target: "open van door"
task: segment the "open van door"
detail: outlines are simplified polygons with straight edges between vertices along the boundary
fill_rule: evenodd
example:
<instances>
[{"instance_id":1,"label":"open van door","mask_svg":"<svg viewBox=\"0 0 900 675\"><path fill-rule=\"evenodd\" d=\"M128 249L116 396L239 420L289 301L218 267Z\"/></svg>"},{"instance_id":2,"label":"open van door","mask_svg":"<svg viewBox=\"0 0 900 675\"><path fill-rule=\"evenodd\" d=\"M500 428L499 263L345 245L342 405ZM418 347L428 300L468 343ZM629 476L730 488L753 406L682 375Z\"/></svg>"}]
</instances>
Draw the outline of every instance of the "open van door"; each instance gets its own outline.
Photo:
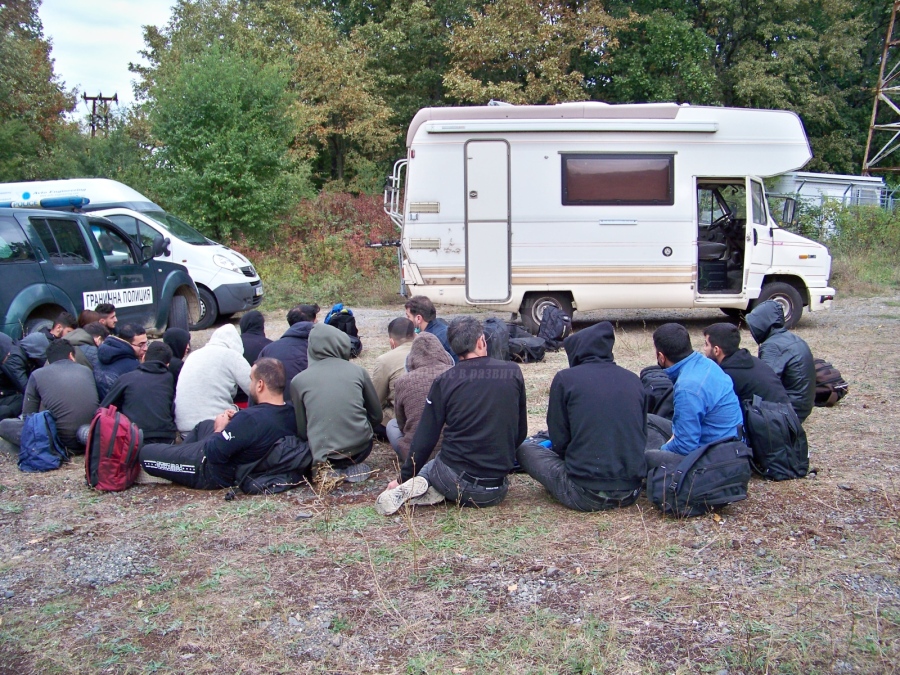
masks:
<instances>
[{"instance_id":1,"label":"open van door","mask_svg":"<svg viewBox=\"0 0 900 675\"><path fill-rule=\"evenodd\" d=\"M504 303L511 298L510 197L509 144L504 140L471 140L465 144L465 228L466 254L466 298L470 303Z\"/></svg>"},{"instance_id":2,"label":"open van door","mask_svg":"<svg viewBox=\"0 0 900 675\"><path fill-rule=\"evenodd\" d=\"M762 181L756 178L747 178L747 192L750 196L747 202L746 250L745 257L748 273L745 288L748 297L753 298L758 297L764 277L771 267L773 256L773 234L767 209L767 204Z\"/></svg>"}]
</instances>

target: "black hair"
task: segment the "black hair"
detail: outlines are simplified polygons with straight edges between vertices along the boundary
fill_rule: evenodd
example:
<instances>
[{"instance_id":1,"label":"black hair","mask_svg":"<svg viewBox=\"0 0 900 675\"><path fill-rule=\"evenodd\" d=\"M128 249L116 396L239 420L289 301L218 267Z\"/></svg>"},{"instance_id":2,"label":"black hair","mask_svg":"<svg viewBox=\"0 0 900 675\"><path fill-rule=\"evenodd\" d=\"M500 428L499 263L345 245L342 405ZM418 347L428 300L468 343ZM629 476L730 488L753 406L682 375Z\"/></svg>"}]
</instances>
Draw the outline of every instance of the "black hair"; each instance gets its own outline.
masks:
<instances>
[{"instance_id":1,"label":"black hair","mask_svg":"<svg viewBox=\"0 0 900 675\"><path fill-rule=\"evenodd\" d=\"M715 347L719 347L726 356L730 356L740 348L740 332L735 325L725 322L721 322L710 325L703 330L703 334L708 338L709 344Z\"/></svg>"},{"instance_id":2,"label":"black hair","mask_svg":"<svg viewBox=\"0 0 900 675\"><path fill-rule=\"evenodd\" d=\"M409 311L412 316L420 315L428 324L436 318L436 310L431 300L425 296L419 295L411 298L405 303L404 307Z\"/></svg>"},{"instance_id":3,"label":"black hair","mask_svg":"<svg viewBox=\"0 0 900 675\"><path fill-rule=\"evenodd\" d=\"M174 355L170 347L161 341L154 341L149 345L144 358L144 362L157 361L167 365L170 363Z\"/></svg>"},{"instance_id":4,"label":"black hair","mask_svg":"<svg viewBox=\"0 0 900 675\"><path fill-rule=\"evenodd\" d=\"M388 326L388 336L396 341L405 341L411 339L415 336L415 325L405 317L398 317L391 321Z\"/></svg>"},{"instance_id":5,"label":"black hair","mask_svg":"<svg viewBox=\"0 0 900 675\"><path fill-rule=\"evenodd\" d=\"M74 348L67 340L54 340L47 346L46 354L48 363L52 363L63 360L68 359L70 355L74 355Z\"/></svg>"},{"instance_id":6,"label":"black hair","mask_svg":"<svg viewBox=\"0 0 900 675\"><path fill-rule=\"evenodd\" d=\"M116 312L114 305L107 303L101 303L96 306L94 311L101 315L101 318L106 318Z\"/></svg>"},{"instance_id":7,"label":"black hair","mask_svg":"<svg viewBox=\"0 0 900 675\"><path fill-rule=\"evenodd\" d=\"M253 367L255 371L256 378L263 381L269 391L276 394L283 393L286 385L286 376L284 366L280 360L273 358L260 358L255 363Z\"/></svg>"},{"instance_id":8,"label":"black hair","mask_svg":"<svg viewBox=\"0 0 900 675\"><path fill-rule=\"evenodd\" d=\"M294 306L287 314L287 319L289 326L291 326L299 322L311 322L315 320L320 308L317 304L310 305L306 304Z\"/></svg>"},{"instance_id":9,"label":"black hair","mask_svg":"<svg viewBox=\"0 0 900 675\"><path fill-rule=\"evenodd\" d=\"M104 340L109 336L110 332L104 325L97 321L87 324L82 328L93 338L99 337Z\"/></svg>"},{"instance_id":10,"label":"black hair","mask_svg":"<svg viewBox=\"0 0 900 675\"><path fill-rule=\"evenodd\" d=\"M653 334L653 340L656 351L662 353L671 363L676 363L688 357L693 351L688 330L683 326L676 323L666 323L659 327Z\"/></svg>"},{"instance_id":11,"label":"black hair","mask_svg":"<svg viewBox=\"0 0 900 675\"><path fill-rule=\"evenodd\" d=\"M78 321L71 313L67 312L61 312L56 318L53 325L60 325L64 327L68 327L74 329L78 328Z\"/></svg>"},{"instance_id":12,"label":"black hair","mask_svg":"<svg viewBox=\"0 0 900 675\"><path fill-rule=\"evenodd\" d=\"M137 324L129 323L118 327L117 332L117 336L129 343L131 343L135 336L146 334L146 330L144 327Z\"/></svg>"},{"instance_id":13,"label":"black hair","mask_svg":"<svg viewBox=\"0 0 900 675\"><path fill-rule=\"evenodd\" d=\"M449 343L451 348L457 356L461 356L473 351L479 338L483 335L483 324L471 315L463 315L452 319L449 324L447 334Z\"/></svg>"}]
</instances>

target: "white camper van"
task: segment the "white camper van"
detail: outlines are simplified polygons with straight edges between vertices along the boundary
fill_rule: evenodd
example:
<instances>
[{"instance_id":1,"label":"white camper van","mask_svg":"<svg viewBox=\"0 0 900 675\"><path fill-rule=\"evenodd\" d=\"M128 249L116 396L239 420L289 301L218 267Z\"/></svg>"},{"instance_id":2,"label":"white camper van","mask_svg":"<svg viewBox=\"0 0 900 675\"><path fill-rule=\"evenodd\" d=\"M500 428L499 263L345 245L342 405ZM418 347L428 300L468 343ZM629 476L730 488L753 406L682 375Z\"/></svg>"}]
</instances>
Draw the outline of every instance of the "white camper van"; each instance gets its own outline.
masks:
<instances>
[{"instance_id":1,"label":"white camper van","mask_svg":"<svg viewBox=\"0 0 900 675\"><path fill-rule=\"evenodd\" d=\"M227 315L257 307L263 298L263 288L260 278L250 261L238 252L210 240L183 221L168 213L144 196L122 183L105 179L76 179L0 184L0 203L10 202L14 206L44 205L49 208L62 205L63 198L80 197L89 200L81 210L105 217L117 224L142 245L153 244L154 239L168 237L171 241L168 253L163 253L159 258L186 266L199 291L200 309L199 321L191 327L199 330L209 327L219 315Z\"/></svg>"},{"instance_id":2,"label":"white camper van","mask_svg":"<svg viewBox=\"0 0 900 675\"><path fill-rule=\"evenodd\" d=\"M665 103L618 105L588 102L541 106L492 106L420 109L407 132L407 158L396 163L385 192L385 210L401 230L400 255L406 292L446 304L483 306L521 313L524 324L535 331L546 306L553 304L568 312L612 308L678 308L715 307L735 316L767 298L782 303L789 326L795 324L805 307L811 312L831 307L835 291L829 285L831 258L825 247L779 228L769 213L762 178L800 168L812 157L800 119L791 112L698 107Z\"/></svg>"}]
</instances>

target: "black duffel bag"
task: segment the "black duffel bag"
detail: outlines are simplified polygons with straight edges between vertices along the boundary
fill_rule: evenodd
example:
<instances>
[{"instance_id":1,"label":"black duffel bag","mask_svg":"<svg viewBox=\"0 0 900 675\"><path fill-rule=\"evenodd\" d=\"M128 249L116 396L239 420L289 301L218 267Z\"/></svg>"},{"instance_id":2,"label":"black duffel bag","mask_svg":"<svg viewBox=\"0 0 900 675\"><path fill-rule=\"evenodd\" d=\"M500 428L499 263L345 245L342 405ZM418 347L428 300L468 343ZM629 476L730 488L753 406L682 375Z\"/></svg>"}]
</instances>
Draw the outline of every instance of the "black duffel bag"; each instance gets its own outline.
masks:
<instances>
[{"instance_id":1,"label":"black duffel bag","mask_svg":"<svg viewBox=\"0 0 900 675\"><path fill-rule=\"evenodd\" d=\"M293 435L279 439L266 456L256 462L238 466L235 475L235 484L247 495L275 494L289 490L301 485L312 464L312 456L308 443Z\"/></svg>"}]
</instances>

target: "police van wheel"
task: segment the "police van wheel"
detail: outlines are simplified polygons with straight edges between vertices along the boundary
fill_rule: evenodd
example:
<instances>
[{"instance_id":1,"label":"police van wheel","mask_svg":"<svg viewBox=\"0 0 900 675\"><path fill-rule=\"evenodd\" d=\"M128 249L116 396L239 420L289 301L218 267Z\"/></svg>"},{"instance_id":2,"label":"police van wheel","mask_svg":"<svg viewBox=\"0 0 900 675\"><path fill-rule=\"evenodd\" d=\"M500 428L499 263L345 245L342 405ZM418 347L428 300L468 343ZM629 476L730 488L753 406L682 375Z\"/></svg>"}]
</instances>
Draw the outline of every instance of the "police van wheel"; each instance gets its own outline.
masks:
<instances>
[{"instance_id":1,"label":"police van wheel","mask_svg":"<svg viewBox=\"0 0 900 675\"><path fill-rule=\"evenodd\" d=\"M27 320L23 327L23 336L25 336L38 331L45 327L49 329L53 327L53 322L51 319L36 317Z\"/></svg>"},{"instance_id":2,"label":"police van wheel","mask_svg":"<svg viewBox=\"0 0 900 675\"><path fill-rule=\"evenodd\" d=\"M523 301L521 312L523 325L533 334L537 334L544 311L548 306L555 306L571 317L573 312L572 302L569 296L563 293L541 293L528 294Z\"/></svg>"},{"instance_id":3,"label":"police van wheel","mask_svg":"<svg viewBox=\"0 0 900 675\"><path fill-rule=\"evenodd\" d=\"M175 295L172 299L168 317L168 328L181 328L187 330L189 329L189 319L187 299L180 295Z\"/></svg>"},{"instance_id":4,"label":"police van wheel","mask_svg":"<svg viewBox=\"0 0 900 675\"><path fill-rule=\"evenodd\" d=\"M196 324L191 326L191 330L203 330L212 326L218 317L218 308L217 303L213 294L205 288L198 286L198 292L200 308L200 316Z\"/></svg>"},{"instance_id":5,"label":"police van wheel","mask_svg":"<svg viewBox=\"0 0 900 675\"><path fill-rule=\"evenodd\" d=\"M753 304L755 306L768 300L773 300L777 302L782 306L786 328L790 329L800 320L803 310L803 301L799 292L790 284L783 282L772 282L763 286L759 297Z\"/></svg>"}]
</instances>

